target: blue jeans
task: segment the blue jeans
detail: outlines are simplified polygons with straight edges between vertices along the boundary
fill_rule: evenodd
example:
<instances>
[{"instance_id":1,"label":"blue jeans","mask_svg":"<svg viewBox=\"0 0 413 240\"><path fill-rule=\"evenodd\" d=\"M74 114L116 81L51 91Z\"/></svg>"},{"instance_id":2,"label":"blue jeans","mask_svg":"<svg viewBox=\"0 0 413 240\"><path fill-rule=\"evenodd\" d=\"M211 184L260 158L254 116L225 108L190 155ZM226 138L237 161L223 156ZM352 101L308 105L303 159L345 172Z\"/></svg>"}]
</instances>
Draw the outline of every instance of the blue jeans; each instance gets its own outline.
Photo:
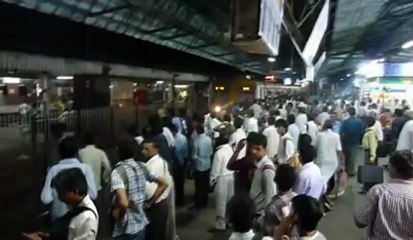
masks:
<instances>
[{"instance_id":1,"label":"blue jeans","mask_svg":"<svg viewBox=\"0 0 413 240\"><path fill-rule=\"evenodd\" d=\"M139 232L134 234L126 234L116 237L115 240L145 240L145 230L143 230Z\"/></svg>"}]
</instances>

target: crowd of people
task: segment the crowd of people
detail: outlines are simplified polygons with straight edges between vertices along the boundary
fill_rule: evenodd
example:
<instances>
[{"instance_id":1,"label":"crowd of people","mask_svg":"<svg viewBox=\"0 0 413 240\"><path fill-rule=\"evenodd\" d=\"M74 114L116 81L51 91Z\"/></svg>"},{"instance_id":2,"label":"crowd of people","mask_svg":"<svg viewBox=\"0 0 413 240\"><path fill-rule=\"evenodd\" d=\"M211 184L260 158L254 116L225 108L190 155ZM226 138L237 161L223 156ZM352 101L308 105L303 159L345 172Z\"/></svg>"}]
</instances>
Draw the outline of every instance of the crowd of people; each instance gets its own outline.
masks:
<instances>
[{"instance_id":1,"label":"crowd of people","mask_svg":"<svg viewBox=\"0 0 413 240\"><path fill-rule=\"evenodd\" d=\"M207 207L210 193L214 196L215 218L213 231L233 230L229 240L327 239L317 228L318 223L332 208L332 200L345 193L347 178L357 175L358 156L362 156L364 165L378 168L378 158L390 155L390 162L385 167L390 172L391 180L387 183L364 181L361 193L366 194L366 203L355 212L356 227L366 228L366 239L413 239L413 153L413 117L406 104L395 107L394 114L372 102L332 101L315 101L310 104L300 99L269 98L264 101L256 101L249 107L236 105L228 113L211 111L205 115L189 117L184 109L179 110L169 109L167 116L154 116L148 119L148 124L139 131L134 127L130 129L129 136L121 139L117 145L117 161L109 161L104 151L96 148L94 136L86 133L83 140L86 146L80 150L75 137L68 135L59 139L58 154L61 160L49 169L41 196L42 203L52 204L51 211L52 227L49 233L38 232L23 235L30 239L58 239L63 235L70 239L96 239L99 227L99 220L106 211L102 206L104 198L102 181L109 184L111 195L110 213L112 234L114 239L131 239L168 240L177 238L175 222L175 206L186 206L184 186L187 178L193 178L195 186L193 203L187 208L191 211L199 211Z\"/></svg>"}]
</instances>

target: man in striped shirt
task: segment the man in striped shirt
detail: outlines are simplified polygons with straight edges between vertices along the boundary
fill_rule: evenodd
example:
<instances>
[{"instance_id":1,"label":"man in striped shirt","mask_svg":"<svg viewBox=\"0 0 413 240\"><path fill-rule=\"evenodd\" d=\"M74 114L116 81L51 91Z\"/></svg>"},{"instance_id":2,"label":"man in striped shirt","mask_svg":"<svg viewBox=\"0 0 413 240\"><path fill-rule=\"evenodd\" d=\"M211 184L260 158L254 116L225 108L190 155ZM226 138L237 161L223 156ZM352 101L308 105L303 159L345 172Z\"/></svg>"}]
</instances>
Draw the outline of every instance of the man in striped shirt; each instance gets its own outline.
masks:
<instances>
[{"instance_id":1,"label":"man in striped shirt","mask_svg":"<svg viewBox=\"0 0 413 240\"><path fill-rule=\"evenodd\" d=\"M365 239L371 240L408 239L413 239L413 153L407 150L402 151L397 151L390 159L389 172L392 179L387 183L377 185L370 189L366 197L366 201L356 213L354 219L358 228L367 228Z\"/></svg>"}]
</instances>

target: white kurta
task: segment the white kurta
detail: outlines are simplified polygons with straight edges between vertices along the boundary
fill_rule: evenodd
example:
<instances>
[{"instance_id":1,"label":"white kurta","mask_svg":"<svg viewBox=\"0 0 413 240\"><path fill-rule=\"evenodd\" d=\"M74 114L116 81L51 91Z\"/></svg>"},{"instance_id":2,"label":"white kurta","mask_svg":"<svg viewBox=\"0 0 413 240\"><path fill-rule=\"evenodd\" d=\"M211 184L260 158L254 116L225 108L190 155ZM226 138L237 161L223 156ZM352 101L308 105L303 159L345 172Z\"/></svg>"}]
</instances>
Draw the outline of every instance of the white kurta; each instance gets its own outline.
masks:
<instances>
[{"instance_id":1,"label":"white kurta","mask_svg":"<svg viewBox=\"0 0 413 240\"><path fill-rule=\"evenodd\" d=\"M410 120L406 122L401 131L399 136L396 150L413 150L413 120Z\"/></svg>"},{"instance_id":2,"label":"white kurta","mask_svg":"<svg viewBox=\"0 0 413 240\"><path fill-rule=\"evenodd\" d=\"M265 129L264 130L262 134L267 137L267 149L266 147L267 156L271 159L272 159L277 155L279 146L280 137L275 126L271 125Z\"/></svg>"},{"instance_id":3,"label":"white kurta","mask_svg":"<svg viewBox=\"0 0 413 240\"><path fill-rule=\"evenodd\" d=\"M374 126L376 134L378 141L383 141L384 137L383 131L381 123L377 120L376 121Z\"/></svg>"},{"instance_id":4,"label":"white kurta","mask_svg":"<svg viewBox=\"0 0 413 240\"><path fill-rule=\"evenodd\" d=\"M254 117L252 117L247 120L246 130L247 134L251 132L257 132L259 131L258 124L258 120Z\"/></svg>"},{"instance_id":5,"label":"white kurta","mask_svg":"<svg viewBox=\"0 0 413 240\"><path fill-rule=\"evenodd\" d=\"M307 115L303 113L299 113L301 114L298 114L295 120L295 124L296 124L300 131L300 133L305 133L306 131L308 119L307 120Z\"/></svg>"},{"instance_id":6,"label":"white kurta","mask_svg":"<svg viewBox=\"0 0 413 240\"><path fill-rule=\"evenodd\" d=\"M220 217L225 220L226 209L226 205L234 194L234 176L233 171L228 170L227 167L228 162L233 154L233 148L228 144L220 146L214 155L210 177L210 184L216 183L214 191L215 196L216 216Z\"/></svg>"},{"instance_id":7,"label":"white kurta","mask_svg":"<svg viewBox=\"0 0 413 240\"><path fill-rule=\"evenodd\" d=\"M167 162L158 155L154 155L150 160L147 161L145 165L150 172L157 175L158 176L163 178L167 181L168 185L167 189L164 192L157 200L156 203L158 203L168 197L173 186L173 181L171 176L169 172ZM153 195L155 192L157 188L157 184L156 183L146 182L145 193L145 199L150 199Z\"/></svg>"},{"instance_id":8,"label":"white kurta","mask_svg":"<svg viewBox=\"0 0 413 240\"><path fill-rule=\"evenodd\" d=\"M297 149L299 137L300 135L300 131L297 125L294 123L295 124L290 124L288 128L288 132L292 139L295 147L295 149Z\"/></svg>"},{"instance_id":9,"label":"white kurta","mask_svg":"<svg viewBox=\"0 0 413 240\"><path fill-rule=\"evenodd\" d=\"M311 138L312 140L311 144L312 146L316 146L317 139L319 132L319 130L317 124L313 121L311 121L307 123L308 128L307 133Z\"/></svg>"},{"instance_id":10,"label":"white kurta","mask_svg":"<svg viewBox=\"0 0 413 240\"><path fill-rule=\"evenodd\" d=\"M234 133L231 134L229 141L230 144L233 148L235 152L236 146L237 146L239 141L243 139L246 139L246 135L245 131L242 127L240 128L235 130ZM238 156L238 159L245 157L246 153L246 146L244 146L244 147L240 152Z\"/></svg>"},{"instance_id":11,"label":"white kurta","mask_svg":"<svg viewBox=\"0 0 413 240\"><path fill-rule=\"evenodd\" d=\"M316 163L319 165L325 184L327 184L328 180L333 176L336 171L338 167L338 158L337 151L342 151L341 141L340 140L340 136L336 133L335 133L330 129L322 132L318 135L317 146L317 159Z\"/></svg>"}]
</instances>

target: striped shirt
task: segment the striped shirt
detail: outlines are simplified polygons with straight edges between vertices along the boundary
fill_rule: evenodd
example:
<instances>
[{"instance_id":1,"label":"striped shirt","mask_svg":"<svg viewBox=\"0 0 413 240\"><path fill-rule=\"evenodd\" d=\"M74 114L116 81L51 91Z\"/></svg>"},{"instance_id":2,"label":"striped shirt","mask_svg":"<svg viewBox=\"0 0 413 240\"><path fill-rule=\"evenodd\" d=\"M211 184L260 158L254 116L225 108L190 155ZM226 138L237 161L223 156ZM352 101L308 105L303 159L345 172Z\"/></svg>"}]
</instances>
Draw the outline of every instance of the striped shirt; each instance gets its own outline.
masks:
<instances>
[{"instance_id":1,"label":"striped shirt","mask_svg":"<svg viewBox=\"0 0 413 240\"><path fill-rule=\"evenodd\" d=\"M355 220L360 223L368 226L365 239L370 240L402 240L413 239L413 181L402 180L400 179L393 179L388 182L389 183L376 185L369 191L366 197L366 201L356 213L355 216Z\"/></svg>"}]
</instances>

